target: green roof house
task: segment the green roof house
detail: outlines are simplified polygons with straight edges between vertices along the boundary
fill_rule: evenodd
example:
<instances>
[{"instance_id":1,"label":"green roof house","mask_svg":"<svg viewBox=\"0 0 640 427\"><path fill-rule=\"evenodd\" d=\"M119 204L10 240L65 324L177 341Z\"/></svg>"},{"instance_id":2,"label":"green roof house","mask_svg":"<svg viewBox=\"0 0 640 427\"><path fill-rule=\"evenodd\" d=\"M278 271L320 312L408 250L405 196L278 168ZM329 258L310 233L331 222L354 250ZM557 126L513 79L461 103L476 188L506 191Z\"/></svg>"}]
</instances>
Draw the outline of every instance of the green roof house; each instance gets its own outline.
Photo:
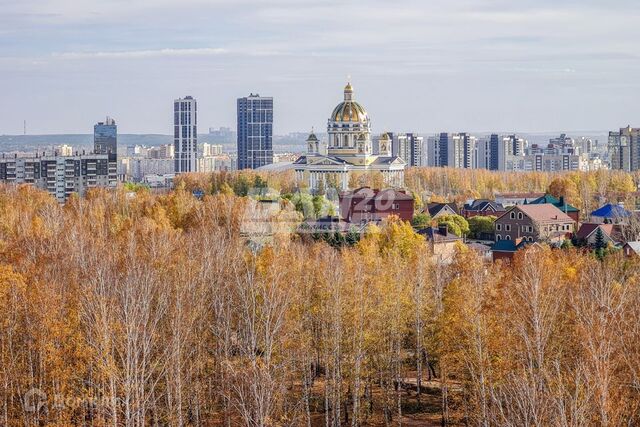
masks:
<instances>
[{"instance_id":1,"label":"green roof house","mask_svg":"<svg viewBox=\"0 0 640 427\"><path fill-rule=\"evenodd\" d=\"M550 194L546 193L545 195L528 203L529 204L552 204L573 219L576 223L579 222L579 216L580 210L577 208L569 204L565 201L564 197L557 198Z\"/></svg>"}]
</instances>

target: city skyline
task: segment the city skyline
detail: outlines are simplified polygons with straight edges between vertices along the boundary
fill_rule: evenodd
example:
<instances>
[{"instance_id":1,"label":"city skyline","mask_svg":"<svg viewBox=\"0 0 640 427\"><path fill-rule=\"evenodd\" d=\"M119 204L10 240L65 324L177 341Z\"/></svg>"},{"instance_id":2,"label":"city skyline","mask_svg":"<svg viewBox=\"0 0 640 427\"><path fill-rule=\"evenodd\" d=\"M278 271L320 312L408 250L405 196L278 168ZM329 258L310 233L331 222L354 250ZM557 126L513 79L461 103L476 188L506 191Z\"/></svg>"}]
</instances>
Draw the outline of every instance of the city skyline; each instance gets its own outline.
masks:
<instances>
[{"instance_id":1,"label":"city skyline","mask_svg":"<svg viewBox=\"0 0 640 427\"><path fill-rule=\"evenodd\" d=\"M313 2L281 0L267 4L246 0L235 3L163 0L160 4L142 0L127 3L86 1L79 5L66 0L27 0L16 4L3 1L3 14L0 18L0 89L0 107L5 112L0 127L0 134L20 134L27 119L27 134L82 133L88 124L107 112L118 118L120 129L127 133L171 133L171 110L166 101L186 92L200 100L201 123L234 127L235 99L249 92L269 93L278 104L274 119L274 134L324 127L323 112L337 101L333 91L349 76L371 113L378 118L373 131L379 134L386 129L435 130L439 129L510 130L521 132L603 130L634 122L640 109L634 101L640 60L634 49L639 39L633 23L637 2L619 0L602 5L595 1L577 2L524 1L516 4L502 0L421 2L411 0L389 3L338 2L331 0ZM615 29L606 25L615 21Z\"/></svg>"}]
</instances>

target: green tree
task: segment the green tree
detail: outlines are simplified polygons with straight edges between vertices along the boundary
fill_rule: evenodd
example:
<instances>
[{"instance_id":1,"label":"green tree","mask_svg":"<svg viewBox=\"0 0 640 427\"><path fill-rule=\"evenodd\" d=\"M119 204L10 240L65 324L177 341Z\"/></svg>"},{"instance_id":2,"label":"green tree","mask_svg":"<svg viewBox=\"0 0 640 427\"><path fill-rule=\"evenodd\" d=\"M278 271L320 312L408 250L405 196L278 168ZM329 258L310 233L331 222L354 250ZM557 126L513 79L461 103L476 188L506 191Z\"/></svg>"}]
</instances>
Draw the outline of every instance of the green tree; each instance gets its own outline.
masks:
<instances>
[{"instance_id":1,"label":"green tree","mask_svg":"<svg viewBox=\"0 0 640 427\"><path fill-rule=\"evenodd\" d=\"M445 215L437 218L438 222L438 225L445 225L445 224L449 226L449 231L455 234L460 237L468 235L470 231L469 224L465 218L459 215Z\"/></svg>"},{"instance_id":2,"label":"green tree","mask_svg":"<svg viewBox=\"0 0 640 427\"><path fill-rule=\"evenodd\" d=\"M423 213L419 213L414 215L412 220L411 222L412 226L418 229L422 229L428 227L430 224L432 219L431 219L430 215Z\"/></svg>"},{"instance_id":3,"label":"green tree","mask_svg":"<svg viewBox=\"0 0 640 427\"><path fill-rule=\"evenodd\" d=\"M600 259L604 259L606 244L604 234L601 229L602 228L598 227L595 237L595 246L594 244L596 257Z\"/></svg>"},{"instance_id":4,"label":"green tree","mask_svg":"<svg viewBox=\"0 0 640 427\"><path fill-rule=\"evenodd\" d=\"M469 233L472 237L479 238L481 234L486 233L492 233L496 216L475 216L468 219L469 229Z\"/></svg>"}]
</instances>

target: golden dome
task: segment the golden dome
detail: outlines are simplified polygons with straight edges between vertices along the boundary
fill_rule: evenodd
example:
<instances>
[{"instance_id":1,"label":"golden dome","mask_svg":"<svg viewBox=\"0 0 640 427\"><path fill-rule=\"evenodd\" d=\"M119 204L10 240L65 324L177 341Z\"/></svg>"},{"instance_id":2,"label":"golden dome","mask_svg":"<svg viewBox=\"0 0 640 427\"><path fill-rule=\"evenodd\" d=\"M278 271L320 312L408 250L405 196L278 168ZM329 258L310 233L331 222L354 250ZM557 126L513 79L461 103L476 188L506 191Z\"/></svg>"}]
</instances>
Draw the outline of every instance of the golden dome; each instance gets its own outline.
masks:
<instances>
[{"instance_id":1,"label":"golden dome","mask_svg":"<svg viewBox=\"0 0 640 427\"><path fill-rule=\"evenodd\" d=\"M350 83L345 86L344 93L344 101L336 106L331 115L330 120L341 122L364 122L368 121L368 114L363 106L353 100L353 89Z\"/></svg>"},{"instance_id":2,"label":"golden dome","mask_svg":"<svg viewBox=\"0 0 640 427\"><path fill-rule=\"evenodd\" d=\"M368 120L368 115L365 109L361 105L354 101L346 101L339 104L334 110L331 115L331 120L335 121L344 122L364 122Z\"/></svg>"}]
</instances>

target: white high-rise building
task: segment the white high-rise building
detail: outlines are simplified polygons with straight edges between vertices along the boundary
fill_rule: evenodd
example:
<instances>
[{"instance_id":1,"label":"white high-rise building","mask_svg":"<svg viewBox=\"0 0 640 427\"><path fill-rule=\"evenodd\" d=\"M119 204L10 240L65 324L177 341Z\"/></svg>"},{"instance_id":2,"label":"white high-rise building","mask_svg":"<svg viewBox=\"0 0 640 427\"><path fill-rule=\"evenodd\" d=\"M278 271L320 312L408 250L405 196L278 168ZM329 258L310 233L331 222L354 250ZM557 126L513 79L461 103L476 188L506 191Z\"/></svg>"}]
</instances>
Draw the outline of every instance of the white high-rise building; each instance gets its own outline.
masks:
<instances>
[{"instance_id":1,"label":"white high-rise building","mask_svg":"<svg viewBox=\"0 0 640 427\"><path fill-rule=\"evenodd\" d=\"M188 96L174 100L174 145L175 167L175 173L193 172L197 171L197 104L195 98Z\"/></svg>"},{"instance_id":2,"label":"white high-rise building","mask_svg":"<svg viewBox=\"0 0 640 427\"><path fill-rule=\"evenodd\" d=\"M397 146L398 148L397 155L405 161L408 166L426 166L426 154L424 150L424 137L416 135L412 133L407 133L397 135Z\"/></svg>"},{"instance_id":3,"label":"white high-rise building","mask_svg":"<svg viewBox=\"0 0 640 427\"><path fill-rule=\"evenodd\" d=\"M427 143L426 165L438 167L467 168L473 168L477 167L477 138L467 133L448 133L444 132L428 138Z\"/></svg>"}]
</instances>

